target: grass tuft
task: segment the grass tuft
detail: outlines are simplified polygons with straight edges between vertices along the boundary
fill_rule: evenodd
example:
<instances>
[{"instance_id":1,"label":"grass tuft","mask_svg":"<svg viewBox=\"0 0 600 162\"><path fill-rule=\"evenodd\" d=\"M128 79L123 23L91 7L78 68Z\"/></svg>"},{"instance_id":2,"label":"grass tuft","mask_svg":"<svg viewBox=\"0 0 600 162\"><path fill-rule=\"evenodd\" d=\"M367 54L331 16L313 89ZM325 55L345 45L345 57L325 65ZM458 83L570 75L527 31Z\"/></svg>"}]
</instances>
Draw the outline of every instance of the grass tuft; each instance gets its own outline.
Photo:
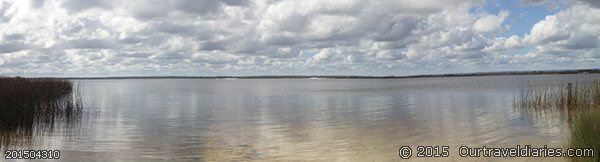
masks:
<instances>
[{"instance_id":1,"label":"grass tuft","mask_svg":"<svg viewBox=\"0 0 600 162\"><path fill-rule=\"evenodd\" d=\"M569 147L576 148L594 148L594 157L586 157L572 158L572 161L585 162L600 162L600 150L598 150L600 147L600 110L595 110L583 113L578 113L575 117L570 128L571 138Z\"/></svg>"}]
</instances>

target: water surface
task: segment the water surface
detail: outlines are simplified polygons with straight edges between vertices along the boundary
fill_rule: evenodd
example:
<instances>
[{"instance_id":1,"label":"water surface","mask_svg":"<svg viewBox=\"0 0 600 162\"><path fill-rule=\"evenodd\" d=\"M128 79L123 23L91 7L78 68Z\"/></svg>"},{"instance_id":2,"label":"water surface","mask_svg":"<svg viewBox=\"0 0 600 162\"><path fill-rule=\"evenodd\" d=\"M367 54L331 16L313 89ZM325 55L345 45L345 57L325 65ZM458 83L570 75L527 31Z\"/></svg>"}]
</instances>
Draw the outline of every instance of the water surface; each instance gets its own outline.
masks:
<instances>
[{"instance_id":1,"label":"water surface","mask_svg":"<svg viewBox=\"0 0 600 162\"><path fill-rule=\"evenodd\" d=\"M203 79L126 79L104 80L75 80L81 87L84 100L89 116L83 119L77 129L59 130L39 135L32 146L15 146L11 148L58 149L62 151L62 160L69 161L191 161L311 160L336 161L399 161L398 148L404 145L415 147L419 145L450 146L450 158L436 159L412 158L418 160L461 161L478 159L462 159L457 156L459 145L478 147L485 145L498 147L524 145L564 147L568 141L566 127L557 119L542 118L513 108L513 97L518 90L528 86L561 86L568 82L588 83L596 79L600 79L600 75L579 74L575 75L537 75L396 79L249 79L227 80ZM497 158L488 160L505 161L537 160L541 159L507 159ZM559 158L544 158L545 160L566 160Z\"/></svg>"}]
</instances>

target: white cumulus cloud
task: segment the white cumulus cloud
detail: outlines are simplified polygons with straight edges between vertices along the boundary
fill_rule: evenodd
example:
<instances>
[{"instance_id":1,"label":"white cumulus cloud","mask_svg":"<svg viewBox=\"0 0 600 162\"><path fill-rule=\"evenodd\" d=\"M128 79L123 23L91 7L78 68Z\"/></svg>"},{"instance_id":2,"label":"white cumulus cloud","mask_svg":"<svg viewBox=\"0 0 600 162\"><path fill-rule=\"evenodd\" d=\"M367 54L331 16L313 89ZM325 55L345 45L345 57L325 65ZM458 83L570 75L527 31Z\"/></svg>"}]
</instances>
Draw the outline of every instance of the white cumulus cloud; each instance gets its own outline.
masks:
<instances>
[{"instance_id":1,"label":"white cumulus cloud","mask_svg":"<svg viewBox=\"0 0 600 162\"><path fill-rule=\"evenodd\" d=\"M263 0L259 1L241 0L203 1L181 0L105 0L59 0L55 1L39 0L0 0L0 75L68 76L141 75L227 75L310 74L360 74L394 75L411 74L415 71L458 72L462 69L477 69L526 65L525 60L539 61L551 65L560 59L548 55L567 51L569 59L561 58L563 63L577 64L584 58L587 65L598 63L599 14L594 2L580 1L554 15L550 15L533 26L530 32L524 35L497 35L503 32L510 32L508 19L512 11L504 10L494 14L476 9L490 4L483 0L383 0L375 1L353 0ZM518 54L515 50L534 46L533 51Z\"/></svg>"},{"instance_id":2,"label":"white cumulus cloud","mask_svg":"<svg viewBox=\"0 0 600 162\"><path fill-rule=\"evenodd\" d=\"M509 16L509 12L507 11L502 11L497 14L499 15L485 15L478 19L473 25L473 27L476 31L481 32L490 32L497 31L503 28L503 23L505 19Z\"/></svg>"}]
</instances>

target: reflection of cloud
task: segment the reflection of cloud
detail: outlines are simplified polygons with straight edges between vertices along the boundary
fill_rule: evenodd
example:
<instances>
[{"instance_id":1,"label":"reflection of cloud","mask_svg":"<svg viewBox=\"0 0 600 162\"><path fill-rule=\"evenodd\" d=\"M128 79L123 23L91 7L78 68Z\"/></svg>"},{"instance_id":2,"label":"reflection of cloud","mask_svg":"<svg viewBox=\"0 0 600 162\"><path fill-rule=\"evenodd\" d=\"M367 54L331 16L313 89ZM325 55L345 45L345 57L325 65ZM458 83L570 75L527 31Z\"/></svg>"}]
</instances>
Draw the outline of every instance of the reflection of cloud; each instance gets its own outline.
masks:
<instances>
[{"instance_id":1,"label":"reflection of cloud","mask_svg":"<svg viewBox=\"0 0 600 162\"><path fill-rule=\"evenodd\" d=\"M283 161L307 160L348 161L398 161L397 149L404 144L413 147L420 145L447 145L456 150L460 145L479 146L513 146L520 144L559 146L564 142L560 134L553 132L557 127L556 123L545 123L525 114L520 114L512 109L512 92L510 87L517 87L527 80L544 81L551 77L559 77L550 83L560 83L563 76L541 76L531 79L527 76L497 76L492 77L403 79L383 80L288 80L248 79L227 80L169 79L143 80L84 80L85 94L95 101L101 112L95 122L84 126L81 133L72 140L56 140L51 146L61 145L67 159L88 156L106 161L117 160L193 160L216 161L276 160ZM518 161L523 159L506 159ZM113 156L102 156L109 153Z\"/></svg>"},{"instance_id":2,"label":"reflection of cloud","mask_svg":"<svg viewBox=\"0 0 600 162\"><path fill-rule=\"evenodd\" d=\"M550 145L561 145L560 140L556 140L557 134L548 134L536 131L555 127L555 125L541 125L534 123L514 123L519 119L505 118L514 114L511 108L512 93L508 90L477 92L479 90L463 91L436 89L415 92L392 91L384 94L371 91L336 91L333 85L344 85L344 83L323 81L323 85L312 87L310 93L288 89L283 90L278 87L265 87L259 84L252 88L244 88L244 94L232 94L233 98L227 99L227 106L222 109L214 109L211 115L215 117L203 139L207 146L202 155L207 160L293 160L318 160L367 161L375 159L379 161L394 161L397 149L402 145L449 145L456 149L461 145L472 145L509 146L526 143L536 145L551 141ZM543 134L549 138L538 137L538 133Z\"/></svg>"},{"instance_id":3,"label":"reflection of cloud","mask_svg":"<svg viewBox=\"0 0 600 162\"><path fill-rule=\"evenodd\" d=\"M246 94L234 94L235 98L230 98L226 103L232 103L213 113L215 120L209 127L209 131L204 141L208 145L202 156L209 160L236 159L240 160L261 159L284 160L304 160L329 159L326 157L341 158L336 160L360 158L367 159L378 155L364 156L367 152L374 153L381 150L366 151L361 149L373 144L385 146L390 144L384 140L390 138L383 138L375 132L369 134L365 125L393 128L393 124L389 121L386 108L378 105L379 101L365 99L358 96L331 96L336 92L327 94L302 95L289 90L281 91L275 88L261 86L267 84L259 84L257 89L252 88ZM377 111L376 114L360 114L368 110Z\"/></svg>"}]
</instances>

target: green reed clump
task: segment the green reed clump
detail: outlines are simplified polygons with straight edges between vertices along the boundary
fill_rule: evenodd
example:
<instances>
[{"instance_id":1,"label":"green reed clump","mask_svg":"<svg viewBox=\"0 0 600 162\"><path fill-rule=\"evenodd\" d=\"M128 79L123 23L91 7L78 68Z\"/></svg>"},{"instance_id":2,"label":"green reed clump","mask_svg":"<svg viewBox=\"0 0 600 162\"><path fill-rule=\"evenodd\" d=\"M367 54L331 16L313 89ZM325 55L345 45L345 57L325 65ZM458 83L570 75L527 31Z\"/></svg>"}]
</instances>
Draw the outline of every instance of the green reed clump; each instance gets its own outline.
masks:
<instances>
[{"instance_id":1,"label":"green reed clump","mask_svg":"<svg viewBox=\"0 0 600 162\"><path fill-rule=\"evenodd\" d=\"M527 111L540 112L560 112L566 115L565 117L569 118L573 116L575 112L582 111L592 110L600 105L600 81L595 81L591 84L575 84L569 83L559 87L543 87L523 88L516 96L515 105Z\"/></svg>"},{"instance_id":2,"label":"green reed clump","mask_svg":"<svg viewBox=\"0 0 600 162\"><path fill-rule=\"evenodd\" d=\"M594 157L582 157L572 158L572 161L595 162L600 162L600 128L600 110L593 110L588 112L581 112L576 114L571 126L571 130L570 132L571 136L570 147L575 148L594 148Z\"/></svg>"},{"instance_id":3,"label":"green reed clump","mask_svg":"<svg viewBox=\"0 0 600 162\"><path fill-rule=\"evenodd\" d=\"M516 95L515 106L519 107L524 110L541 114L556 113L566 118L569 125L571 137L569 147L576 148L594 148L594 157L576 158L571 158L572 161L591 161L600 162L600 158L599 154L600 150L600 81L596 80L591 84L572 84L570 83L560 87L542 87L525 89Z\"/></svg>"},{"instance_id":4,"label":"green reed clump","mask_svg":"<svg viewBox=\"0 0 600 162\"><path fill-rule=\"evenodd\" d=\"M25 137L31 137L32 132L36 130L53 129L55 121L62 120L70 122L80 116L82 107L80 100L73 92L76 92L72 82L64 79L44 79L32 78L10 77L0 77L0 146L9 142L14 136Z\"/></svg>"}]
</instances>

